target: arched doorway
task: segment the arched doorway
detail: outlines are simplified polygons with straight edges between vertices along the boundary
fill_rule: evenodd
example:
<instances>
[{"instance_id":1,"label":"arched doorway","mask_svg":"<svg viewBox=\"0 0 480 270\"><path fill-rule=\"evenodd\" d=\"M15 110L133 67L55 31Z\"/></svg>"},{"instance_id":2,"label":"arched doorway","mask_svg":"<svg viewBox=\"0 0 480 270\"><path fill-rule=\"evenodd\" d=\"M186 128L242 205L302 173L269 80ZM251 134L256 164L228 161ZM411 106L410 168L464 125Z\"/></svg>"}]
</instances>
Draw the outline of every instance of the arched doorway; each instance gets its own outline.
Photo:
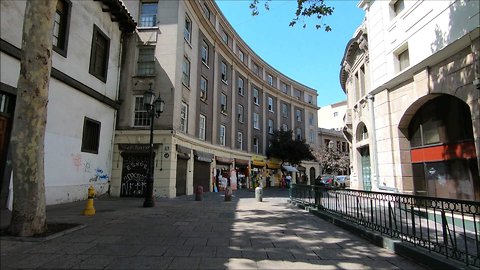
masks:
<instances>
[{"instance_id":1,"label":"arched doorway","mask_svg":"<svg viewBox=\"0 0 480 270\"><path fill-rule=\"evenodd\" d=\"M410 142L414 190L417 195L469 200L480 200L480 184L473 133L470 109L464 102L452 96L446 95L441 95L425 103L414 115L408 126L408 138Z\"/></svg>"},{"instance_id":2,"label":"arched doorway","mask_svg":"<svg viewBox=\"0 0 480 270\"><path fill-rule=\"evenodd\" d=\"M370 154L370 150L368 140L369 139L367 127L364 123L360 123L357 128L356 137L357 144L361 146L357 148L359 159L359 166L360 170L359 171L361 179L360 178L362 185L362 189L367 191L371 191L372 187L371 180L371 169Z\"/></svg>"}]
</instances>

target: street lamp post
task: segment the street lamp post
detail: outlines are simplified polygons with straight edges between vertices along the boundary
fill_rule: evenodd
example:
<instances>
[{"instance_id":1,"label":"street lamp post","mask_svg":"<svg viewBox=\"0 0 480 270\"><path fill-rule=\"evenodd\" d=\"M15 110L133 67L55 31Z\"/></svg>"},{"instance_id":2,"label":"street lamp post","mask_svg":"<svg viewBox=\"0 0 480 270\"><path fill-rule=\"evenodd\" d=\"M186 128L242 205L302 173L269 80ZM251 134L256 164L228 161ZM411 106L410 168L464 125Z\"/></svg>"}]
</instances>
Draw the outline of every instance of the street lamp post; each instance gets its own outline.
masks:
<instances>
[{"instance_id":1,"label":"street lamp post","mask_svg":"<svg viewBox=\"0 0 480 270\"><path fill-rule=\"evenodd\" d=\"M144 93L143 98L144 105L147 110L148 115L150 122L150 128L149 155L146 186L145 200L142 207L153 207L155 204L153 197L153 158L154 160L153 151L153 126L154 118L158 118L163 111L164 107L164 102L159 95L159 97L155 99L155 95L151 88L152 84L151 83L149 89Z\"/></svg>"}]
</instances>

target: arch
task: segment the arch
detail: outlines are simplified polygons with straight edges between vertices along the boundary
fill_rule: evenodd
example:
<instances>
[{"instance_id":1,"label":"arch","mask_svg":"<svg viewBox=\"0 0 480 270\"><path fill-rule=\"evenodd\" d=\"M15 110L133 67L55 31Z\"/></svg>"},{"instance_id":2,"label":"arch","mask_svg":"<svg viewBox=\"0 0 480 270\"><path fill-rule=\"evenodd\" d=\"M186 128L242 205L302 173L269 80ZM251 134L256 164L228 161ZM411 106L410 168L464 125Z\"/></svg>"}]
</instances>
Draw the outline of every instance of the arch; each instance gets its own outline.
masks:
<instances>
[{"instance_id":1,"label":"arch","mask_svg":"<svg viewBox=\"0 0 480 270\"><path fill-rule=\"evenodd\" d=\"M360 122L357 126L356 132L355 135L356 139L358 142L361 141L368 139L368 130L364 122Z\"/></svg>"},{"instance_id":2,"label":"arch","mask_svg":"<svg viewBox=\"0 0 480 270\"><path fill-rule=\"evenodd\" d=\"M456 199L480 200L480 181L474 137L470 107L462 99L446 94L425 96L408 108L399 125L410 145L410 153L415 194Z\"/></svg>"},{"instance_id":3,"label":"arch","mask_svg":"<svg viewBox=\"0 0 480 270\"><path fill-rule=\"evenodd\" d=\"M408 137L408 127L411 120L415 114L424 104L433 99L439 96L440 95L435 94L431 94L419 98L414 101L406 110L402 116L399 121L398 127L399 129L405 137Z\"/></svg>"}]
</instances>

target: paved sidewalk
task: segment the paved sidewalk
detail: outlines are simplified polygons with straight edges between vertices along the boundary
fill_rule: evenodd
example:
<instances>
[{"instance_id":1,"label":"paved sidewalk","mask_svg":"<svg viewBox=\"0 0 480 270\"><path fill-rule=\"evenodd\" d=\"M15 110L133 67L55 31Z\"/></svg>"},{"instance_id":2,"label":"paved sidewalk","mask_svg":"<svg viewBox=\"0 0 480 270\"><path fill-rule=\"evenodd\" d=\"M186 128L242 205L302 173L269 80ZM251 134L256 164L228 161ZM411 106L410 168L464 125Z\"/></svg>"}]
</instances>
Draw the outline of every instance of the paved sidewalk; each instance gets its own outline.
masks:
<instances>
[{"instance_id":1,"label":"paved sidewalk","mask_svg":"<svg viewBox=\"0 0 480 270\"><path fill-rule=\"evenodd\" d=\"M219 269L425 269L415 263L376 246L336 226L287 203L288 191L277 189L265 189L263 202L256 202L253 191L241 190L235 191L231 202L225 202L222 193L206 193L203 202L194 201L193 195L172 199L159 199L154 208L142 208L143 199L101 198L95 200L96 216L88 217L80 215L86 202L78 202L47 207L48 222L63 222L87 224L84 228L44 242L22 242L1 238L1 269Z\"/></svg>"}]
</instances>

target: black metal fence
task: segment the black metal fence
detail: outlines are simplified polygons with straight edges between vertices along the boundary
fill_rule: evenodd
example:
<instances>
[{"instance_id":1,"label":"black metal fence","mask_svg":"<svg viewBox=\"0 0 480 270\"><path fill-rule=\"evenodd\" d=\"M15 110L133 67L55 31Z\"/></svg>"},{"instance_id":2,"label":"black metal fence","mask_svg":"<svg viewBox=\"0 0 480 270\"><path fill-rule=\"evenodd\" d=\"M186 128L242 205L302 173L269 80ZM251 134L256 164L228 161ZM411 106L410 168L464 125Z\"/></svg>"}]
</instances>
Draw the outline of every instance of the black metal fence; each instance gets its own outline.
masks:
<instances>
[{"instance_id":1,"label":"black metal fence","mask_svg":"<svg viewBox=\"0 0 480 270\"><path fill-rule=\"evenodd\" d=\"M439 253L448 259L462 262L469 266L480 267L480 240L479 236L480 224L480 202L398 194L345 189L337 189L298 184L292 186L291 195L292 201L301 203L363 227L380 233L389 237L411 243L416 247Z\"/></svg>"}]
</instances>

